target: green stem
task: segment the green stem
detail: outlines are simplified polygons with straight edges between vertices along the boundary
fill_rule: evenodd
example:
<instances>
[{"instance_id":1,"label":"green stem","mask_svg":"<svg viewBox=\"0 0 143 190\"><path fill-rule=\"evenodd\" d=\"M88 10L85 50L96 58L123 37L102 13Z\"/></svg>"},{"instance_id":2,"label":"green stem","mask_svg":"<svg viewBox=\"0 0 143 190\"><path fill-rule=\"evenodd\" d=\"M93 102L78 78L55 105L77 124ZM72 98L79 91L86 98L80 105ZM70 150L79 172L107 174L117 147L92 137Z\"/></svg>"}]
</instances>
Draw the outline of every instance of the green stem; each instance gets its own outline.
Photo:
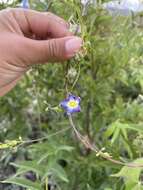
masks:
<instances>
[{"instance_id":1,"label":"green stem","mask_svg":"<svg viewBox=\"0 0 143 190\"><path fill-rule=\"evenodd\" d=\"M46 177L45 183L46 187L46 190L48 190L48 177Z\"/></svg>"}]
</instances>

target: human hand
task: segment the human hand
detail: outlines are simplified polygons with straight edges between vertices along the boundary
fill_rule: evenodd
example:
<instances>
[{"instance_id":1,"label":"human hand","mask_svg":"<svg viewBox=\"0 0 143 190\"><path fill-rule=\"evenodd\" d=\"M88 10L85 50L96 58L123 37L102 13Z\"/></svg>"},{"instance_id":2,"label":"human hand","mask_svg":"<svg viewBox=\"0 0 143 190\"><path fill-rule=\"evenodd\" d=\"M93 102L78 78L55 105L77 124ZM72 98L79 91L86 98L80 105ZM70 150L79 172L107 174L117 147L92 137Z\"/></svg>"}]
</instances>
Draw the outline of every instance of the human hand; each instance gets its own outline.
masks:
<instances>
[{"instance_id":1,"label":"human hand","mask_svg":"<svg viewBox=\"0 0 143 190\"><path fill-rule=\"evenodd\" d=\"M0 12L0 96L2 96L6 93L13 88L20 79L25 72L29 69L31 65L41 63L45 63L49 61L63 61L69 59L75 55L79 51L82 44L81 38L74 36L70 33L68 29L68 24L64 20L57 16L51 13L42 13L35 11L31 10L19 9L7 9Z\"/></svg>"}]
</instances>

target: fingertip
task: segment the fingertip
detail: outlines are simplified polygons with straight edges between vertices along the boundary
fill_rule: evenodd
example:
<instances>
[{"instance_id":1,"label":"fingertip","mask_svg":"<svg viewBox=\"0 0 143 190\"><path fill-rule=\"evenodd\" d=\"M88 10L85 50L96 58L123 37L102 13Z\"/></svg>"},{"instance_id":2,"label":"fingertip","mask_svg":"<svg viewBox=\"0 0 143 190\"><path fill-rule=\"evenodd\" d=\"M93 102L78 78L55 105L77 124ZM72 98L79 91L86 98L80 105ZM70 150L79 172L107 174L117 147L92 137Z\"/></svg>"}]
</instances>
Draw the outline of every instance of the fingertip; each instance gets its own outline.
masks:
<instances>
[{"instance_id":1,"label":"fingertip","mask_svg":"<svg viewBox=\"0 0 143 190\"><path fill-rule=\"evenodd\" d=\"M65 48L66 54L68 58L75 56L76 53L79 52L82 46L83 41L82 40L80 37L73 36L73 37L67 40L66 40L65 44Z\"/></svg>"}]
</instances>

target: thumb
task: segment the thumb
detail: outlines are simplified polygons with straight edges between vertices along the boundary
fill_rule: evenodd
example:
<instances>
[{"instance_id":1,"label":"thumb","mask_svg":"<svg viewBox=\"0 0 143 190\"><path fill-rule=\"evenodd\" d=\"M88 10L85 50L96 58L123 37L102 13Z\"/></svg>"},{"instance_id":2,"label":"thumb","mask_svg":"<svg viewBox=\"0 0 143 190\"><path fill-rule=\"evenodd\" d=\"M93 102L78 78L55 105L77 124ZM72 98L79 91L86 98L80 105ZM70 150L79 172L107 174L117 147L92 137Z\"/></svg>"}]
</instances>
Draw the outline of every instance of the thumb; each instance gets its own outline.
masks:
<instances>
[{"instance_id":1,"label":"thumb","mask_svg":"<svg viewBox=\"0 0 143 190\"><path fill-rule=\"evenodd\" d=\"M52 39L47 40L39 41L28 39L27 42L26 49L29 51L25 51L25 57L29 58L28 63L33 64L39 63L43 63L49 61L63 61L68 59L74 56L80 49L82 45L82 39L78 37L70 36L72 37L66 37L62 38Z\"/></svg>"}]
</instances>

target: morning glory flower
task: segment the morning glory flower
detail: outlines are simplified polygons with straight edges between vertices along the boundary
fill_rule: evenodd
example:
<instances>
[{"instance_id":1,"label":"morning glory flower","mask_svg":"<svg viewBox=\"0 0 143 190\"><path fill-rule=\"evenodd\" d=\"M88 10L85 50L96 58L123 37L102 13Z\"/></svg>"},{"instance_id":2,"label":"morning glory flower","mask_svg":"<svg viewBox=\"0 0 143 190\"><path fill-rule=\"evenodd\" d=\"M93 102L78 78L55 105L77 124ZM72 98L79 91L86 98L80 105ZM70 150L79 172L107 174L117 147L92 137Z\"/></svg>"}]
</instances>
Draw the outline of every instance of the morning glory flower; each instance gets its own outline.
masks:
<instances>
[{"instance_id":1,"label":"morning glory flower","mask_svg":"<svg viewBox=\"0 0 143 190\"><path fill-rule=\"evenodd\" d=\"M29 1L30 0L22 0L21 5L21 7L26 9L30 8Z\"/></svg>"},{"instance_id":2,"label":"morning glory flower","mask_svg":"<svg viewBox=\"0 0 143 190\"><path fill-rule=\"evenodd\" d=\"M80 97L78 97L72 94L69 94L67 98L60 103L60 106L65 110L67 114L71 114L75 112L80 112L81 108L80 107L80 101L81 101Z\"/></svg>"}]
</instances>

